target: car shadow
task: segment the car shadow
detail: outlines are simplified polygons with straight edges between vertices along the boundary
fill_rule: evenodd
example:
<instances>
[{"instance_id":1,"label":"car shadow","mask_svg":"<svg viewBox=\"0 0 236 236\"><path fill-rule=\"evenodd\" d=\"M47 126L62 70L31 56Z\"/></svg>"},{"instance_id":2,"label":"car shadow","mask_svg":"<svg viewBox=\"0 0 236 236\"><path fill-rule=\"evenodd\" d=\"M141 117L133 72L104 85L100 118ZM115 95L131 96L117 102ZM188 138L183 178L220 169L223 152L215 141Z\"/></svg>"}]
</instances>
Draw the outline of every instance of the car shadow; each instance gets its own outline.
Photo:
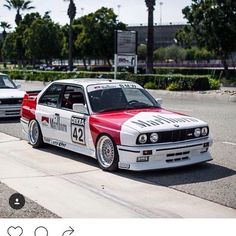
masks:
<instances>
[{"instance_id":1,"label":"car shadow","mask_svg":"<svg viewBox=\"0 0 236 236\"><path fill-rule=\"evenodd\" d=\"M6 118L0 118L0 124L9 124L16 123L20 123L20 117L8 117Z\"/></svg>"},{"instance_id":2,"label":"car shadow","mask_svg":"<svg viewBox=\"0 0 236 236\"><path fill-rule=\"evenodd\" d=\"M118 175L127 178L131 178L143 182L148 182L152 184L157 184L169 187L174 186L205 182L222 179L228 177L235 175L236 171L220 165L211 163L201 163L203 164L191 165L193 166L182 167L171 169L160 170L150 171L139 172L123 171L119 171Z\"/></svg>"},{"instance_id":3,"label":"car shadow","mask_svg":"<svg viewBox=\"0 0 236 236\"><path fill-rule=\"evenodd\" d=\"M171 169L160 170L148 171L137 172L126 170L119 170L116 172L110 173L125 178L133 179L133 180L147 183L156 185L156 184L170 187L173 186L189 184L205 182L222 179L236 174L236 171L232 169L212 163L204 163L190 166ZM97 161L93 158L70 151L57 147L51 145L47 145L39 150L49 153L78 162L89 165L99 168Z\"/></svg>"},{"instance_id":4,"label":"car shadow","mask_svg":"<svg viewBox=\"0 0 236 236\"><path fill-rule=\"evenodd\" d=\"M90 165L94 167L98 167L97 161L93 158L88 156L82 155L62 148L47 144L45 144L45 146L39 149L41 151L52 154L59 156L63 158L69 159L75 161L80 162L84 164Z\"/></svg>"}]
</instances>

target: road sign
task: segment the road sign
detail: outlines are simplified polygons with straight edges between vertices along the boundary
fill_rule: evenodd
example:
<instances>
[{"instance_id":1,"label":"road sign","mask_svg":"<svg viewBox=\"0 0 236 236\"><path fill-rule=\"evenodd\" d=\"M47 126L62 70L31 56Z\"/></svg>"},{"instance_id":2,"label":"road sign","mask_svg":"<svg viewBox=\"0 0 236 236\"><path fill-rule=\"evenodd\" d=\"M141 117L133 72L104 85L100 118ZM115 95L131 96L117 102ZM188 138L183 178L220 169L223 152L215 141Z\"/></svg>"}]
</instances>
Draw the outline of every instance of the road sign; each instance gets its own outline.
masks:
<instances>
[{"instance_id":1,"label":"road sign","mask_svg":"<svg viewBox=\"0 0 236 236\"><path fill-rule=\"evenodd\" d=\"M133 55L135 56L125 55L118 55L117 58L117 66L120 67L134 67L135 65L135 57L137 56Z\"/></svg>"},{"instance_id":2,"label":"road sign","mask_svg":"<svg viewBox=\"0 0 236 236\"><path fill-rule=\"evenodd\" d=\"M117 30L119 31L115 31L115 47L114 64L115 70L114 77L116 80L117 76L117 73L118 67L134 67L134 73L137 73L137 32L135 31L125 31Z\"/></svg>"},{"instance_id":3,"label":"road sign","mask_svg":"<svg viewBox=\"0 0 236 236\"><path fill-rule=\"evenodd\" d=\"M137 53L137 32L135 31L122 31L118 30L120 31L116 31L116 54L125 54L136 55Z\"/></svg>"}]
</instances>

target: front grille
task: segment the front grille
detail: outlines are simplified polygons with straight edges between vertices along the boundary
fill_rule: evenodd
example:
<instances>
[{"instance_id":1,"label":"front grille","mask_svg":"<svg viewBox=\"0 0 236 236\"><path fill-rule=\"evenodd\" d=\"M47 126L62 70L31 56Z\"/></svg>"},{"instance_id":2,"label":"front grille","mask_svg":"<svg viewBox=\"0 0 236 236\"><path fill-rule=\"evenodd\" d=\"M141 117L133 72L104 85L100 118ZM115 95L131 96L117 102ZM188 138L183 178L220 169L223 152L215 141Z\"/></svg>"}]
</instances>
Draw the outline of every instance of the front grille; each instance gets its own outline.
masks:
<instances>
[{"instance_id":1,"label":"front grille","mask_svg":"<svg viewBox=\"0 0 236 236\"><path fill-rule=\"evenodd\" d=\"M22 104L23 99L21 98L10 98L6 99L0 99L0 105L11 105L18 104Z\"/></svg>"},{"instance_id":2,"label":"front grille","mask_svg":"<svg viewBox=\"0 0 236 236\"><path fill-rule=\"evenodd\" d=\"M189 129L184 129L168 131L157 132L158 134L158 142L157 142L154 144L161 143L167 143L184 141L194 139L203 137L207 137L209 134L209 128L208 131L205 135L200 134L200 136L199 137L195 137L194 132L196 128L191 128ZM147 142L144 144L153 144L150 139L150 135L153 133L147 133ZM139 136L138 135L136 142L136 144L140 144L139 140ZM201 129L202 129L202 127L198 127Z\"/></svg>"},{"instance_id":3,"label":"front grille","mask_svg":"<svg viewBox=\"0 0 236 236\"><path fill-rule=\"evenodd\" d=\"M186 129L180 130L168 131L160 132L158 133L159 137L159 139L158 143L171 142L177 142L186 140L193 139L195 138L194 134L194 130L196 129L192 128L194 129Z\"/></svg>"}]
</instances>

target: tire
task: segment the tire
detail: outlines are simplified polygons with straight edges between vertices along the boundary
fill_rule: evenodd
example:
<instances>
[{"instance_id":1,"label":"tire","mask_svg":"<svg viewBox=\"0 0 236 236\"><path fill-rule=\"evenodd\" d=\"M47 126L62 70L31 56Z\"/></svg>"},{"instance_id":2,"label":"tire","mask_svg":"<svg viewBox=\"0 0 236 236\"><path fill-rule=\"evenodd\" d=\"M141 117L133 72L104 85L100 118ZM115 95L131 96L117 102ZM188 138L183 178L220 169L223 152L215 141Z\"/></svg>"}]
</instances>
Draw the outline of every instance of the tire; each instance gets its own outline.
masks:
<instances>
[{"instance_id":1,"label":"tire","mask_svg":"<svg viewBox=\"0 0 236 236\"><path fill-rule=\"evenodd\" d=\"M107 171L113 172L117 170L118 170L118 166L119 158L117 148L115 144L112 139L108 136L106 135L102 135L98 140L96 146L96 155L98 162L99 166L102 170Z\"/></svg>"},{"instance_id":2,"label":"tire","mask_svg":"<svg viewBox=\"0 0 236 236\"><path fill-rule=\"evenodd\" d=\"M32 146L34 148L39 148L43 146L44 144L41 130L39 125L37 121L35 120L31 120L29 124L29 142Z\"/></svg>"}]
</instances>

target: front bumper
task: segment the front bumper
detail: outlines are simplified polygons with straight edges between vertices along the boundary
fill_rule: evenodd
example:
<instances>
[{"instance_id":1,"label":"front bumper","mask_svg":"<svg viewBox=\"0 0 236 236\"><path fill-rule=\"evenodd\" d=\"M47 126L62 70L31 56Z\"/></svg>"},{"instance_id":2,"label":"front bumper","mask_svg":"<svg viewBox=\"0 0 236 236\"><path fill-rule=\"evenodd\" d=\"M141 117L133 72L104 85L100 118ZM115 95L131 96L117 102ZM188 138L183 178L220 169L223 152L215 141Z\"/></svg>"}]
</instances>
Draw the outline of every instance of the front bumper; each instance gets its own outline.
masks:
<instances>
[{"instance_id":1,"label":"front bumper","mask_svg":"<svg viewBox=\"0 0 236 236\"><path fill-rule=\"evenodd\" d=\"M167 144L154 145L138 146L132 147L119 145L117 146L119 155L119 169L126 169L138 171L161 169L180 167L205 162L212 160L211 154L209 153L208 149L212 144L213 142L211 138L206 138L198 140ZM137 157L146 157L147 161L141 162L137 162ZM148 151L150 155L144 155L144 151Z\"/></svg>"},{"instance_id":2,"label":"front bumper","mask_svg":"<svg viewBox=\"0 0 236 236\"><path fill-rule=\"evenodd\" d=\"M17 105L0 105L0 118L13 117L19 117L20 115L21 105L15 104Z\"/></svg>"}]
</instances>

